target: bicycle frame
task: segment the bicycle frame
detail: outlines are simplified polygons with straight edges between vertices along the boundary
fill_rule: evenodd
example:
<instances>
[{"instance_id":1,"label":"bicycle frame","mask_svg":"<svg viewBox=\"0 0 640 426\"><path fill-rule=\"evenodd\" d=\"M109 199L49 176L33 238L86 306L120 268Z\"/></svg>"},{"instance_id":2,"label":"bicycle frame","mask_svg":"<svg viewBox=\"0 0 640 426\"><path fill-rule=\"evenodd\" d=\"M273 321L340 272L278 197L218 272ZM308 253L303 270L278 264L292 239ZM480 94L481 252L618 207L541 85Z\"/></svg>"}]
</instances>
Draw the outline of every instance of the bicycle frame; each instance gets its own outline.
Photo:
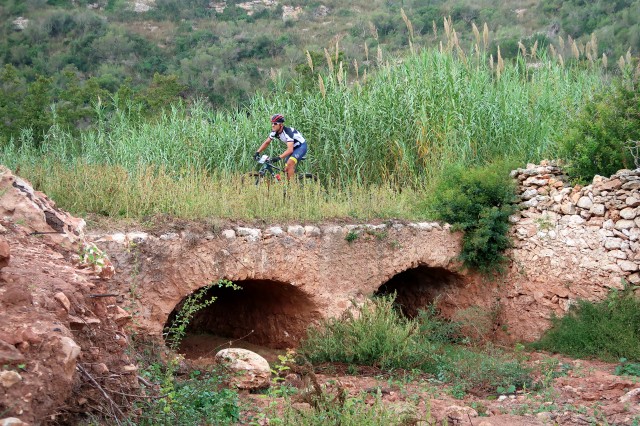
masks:
<instances>
[{"instance_id":1,"label":"bicycle frame","mask_svg":"<svg viewBox=\"0 0 640 426\"><path fill-rule=\"evenodd\" d=\"M258 177L256 181L256 185L259 184L260 179L265 177L268 173L271 177L277 181L281 181L283 177L279 174L284 172L284 170L279 168L275 166L269 161L269 157L267 155L263 155L258 162L261 166L258 172Z\"/></svg>"},{"instance_id":2,"label":"bicycle frame","mask_svg":"<svg viewBox=\"0 0 640 426\"><path fill-rule=\"evenodd\" d=\"M269 161L270 157L264 154L257 162L262 165L257 172L249 172L243 179L242 183L247 183L252 182L257 185L264 181L268 186L271 179L276 183L284 182L288 180L283 169L275 166ZM318 181L317 177L310 173L301 172L297 172L295 181L301 185L305 182L316 182ZM304 158L300 160L299 165L304 159Z\"/></svg>"}]
</instances>

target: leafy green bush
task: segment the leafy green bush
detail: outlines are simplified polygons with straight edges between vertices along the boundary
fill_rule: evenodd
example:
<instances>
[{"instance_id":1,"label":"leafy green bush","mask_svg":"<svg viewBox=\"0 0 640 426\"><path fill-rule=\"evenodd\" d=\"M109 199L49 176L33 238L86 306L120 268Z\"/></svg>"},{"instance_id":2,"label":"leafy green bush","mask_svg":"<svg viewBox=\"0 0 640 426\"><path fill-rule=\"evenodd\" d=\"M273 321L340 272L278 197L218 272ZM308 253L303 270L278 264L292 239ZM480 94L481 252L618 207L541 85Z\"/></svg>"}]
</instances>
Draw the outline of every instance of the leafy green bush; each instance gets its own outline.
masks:
<instances>
[{"instance_id":1,"label":"leafy green bush","mask_svg":"<svg viewBox=\"0 0 640 426\"><path fill-rule=\"evenodd\" d=\"M640 376L640 363L634 363L630 362L625 358L620 359L620 365L616 366L615 373L617 375L621 375Z\"/></svg>"},{"instance_id":2,"label":"leafy green bush","mask_svg":"<svg viewBox=\"0 0 640 426\"><path fill-rule=\"evenodd\" d=\"M625 358L632 361L640 361L640 298L636 297L630 287L622 291L612 291L605 300L598 302L592 302L581 300L571 307L569 311L563 318L552 318L552 326L543 336L540 340L532 344L533 348L546 350L565 354L575 358L583 358L596 357L605 361L613 362L621 358Z\"/></svg>"},{"instance_id":3,"label":"leafy green bush","mask_svg":"<svg viewBox=\"0 0 640 426\"><path fill-rule=\"evenodd\" d=\"M516 191L515 182L510 178L508 172L509 168L506 163L495 163L488 166L469 169L456 165L448 167L427 202L429 208L438 219L450 223L454 229L464 231L461 259L466 266L485 272L499 270L506 258L503 253L511 244L508 234L509 224L508 217L516 211L515 203Z\"/></svg>"},{"instance_id":4,"label":"leafy green bush","mask_svg":"<svg viewBox=\"0 0 640 426\"><path fill-rule=\"evenodd\" d=\"M408 319L401 316L393 306L395 295L388 295L374 299L341 319L330 319L309 330L308 336L301 344L299 352L313 363L332 362L376 366L384 370L399 369L417 369L433 375L440 381L456 384L456 391L460 397L472 389L493 393L498 387L511 387L520 388L531 385L530 370L523 366L520 360L507 353L491 348L485 353L477 352L461 346L451 345L451 341L461 341L459 326L438 317L433 307L420 314L417 319Z\"/></svg>"},{"instance_id":5,"label":"leafy green bush","mask_svg":"<svg viewBox=\"0 0 640 426\"><path fill-rule=\"evenodd\" d=\"M395 295L377 297L360 307L347 311L344 318L328 319L318 327L310 327L307 338L301 343L300 352L312 362L342 362L351 364L370 365L377 366L384 369L397 368L407 368L416 367L415 363L421 364L421 360L416 359L420 352L417 347L416 341L413 337L417 330L417 323L402 317L393 307Z\"/></svg>"},{"instance_id":6,"label":"leafy green bush","mask_svg":"<svg viewBox=\"0 0 640 426\"><path fill-rule=\"evenodd\" d=\"M612 92L604 92L587 104L582 112L568 130L568 135L562 146L563 156L568 162L567 173L576 180L582 183L589 183L595 175L610 176L620 169L634 167L633 157L627 147L627 141L640 139L640 83L628 80L619 80L614 84Z\"/></svg>"}]
</instances>

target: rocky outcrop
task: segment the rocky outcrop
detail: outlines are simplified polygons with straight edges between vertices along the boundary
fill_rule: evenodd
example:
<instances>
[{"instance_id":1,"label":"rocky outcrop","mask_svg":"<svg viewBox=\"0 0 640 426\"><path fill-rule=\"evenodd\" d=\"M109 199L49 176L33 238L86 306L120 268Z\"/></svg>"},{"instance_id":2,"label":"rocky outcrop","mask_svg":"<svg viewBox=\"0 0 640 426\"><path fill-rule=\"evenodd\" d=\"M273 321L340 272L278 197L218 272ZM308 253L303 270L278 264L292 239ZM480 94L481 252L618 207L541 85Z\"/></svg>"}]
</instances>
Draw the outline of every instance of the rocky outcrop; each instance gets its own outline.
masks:
<instances>
[{"instance_id":1,"label":"rocky outcrop","mask_svg":"<svg viewBox=\"0 0 640 426\"><path fill-rule=\"evenodd\" d=\"M28 26L30 22L30 20L26 18L22 17L18 17L12 21L13 26L15 31L21 31L25 30Z\"/></svg>"},{"instance_id":2,"label":"rocky outcrop","mask_svg":"<svg viewBox=\"0 0 640 426\"><path fill-rule=\"evenodd\" d=\"M248 16L252 16L258 11L266 9L272 9L278 6L279 2L274 0L252 0L238 3L234 6L244 10ZM282 5L282 21L294 21L299 19L304 12L303 8L299 6ZM228 5L226 1L211 1L209 4L209 8L213 9L219 14L224 13L224 11ZM326 15L329 9L324 6L319 6L313 16L322 17Z\"/></svg>"},{"instance_id":3,"label":"rocky outcrop","mask_svg":"<svg viewBox=\"0 0 640 426\"><path fill-rule=\"evenodd\" d=\"M10 247L8 243L4 238L0 237L0 269L8 265L10 258ZM3 234L6 230L2 231L0 230Z\"/></svg>"},{"instance_id":4,"label":"rocky outcrop","mask_svg":"<svg viewBox=\"0 0 640 426\"><path fill-rule=\"evenodd\" d=\"M30 183L14 174L4 166L0 165L0 210L0 217L12 223L18 223L32 235L46 236L47 240L55 244L60 245L68 249L77 250L84 240L84 229L86 224L83 219L76 218L57 208L54 202L41 192L35 191Z\"/></svg>"},{"instance_id":5,"label":"rocky outcrop","mask_svg":"<svg viewBox=\"0 0 640 426\"><path fill-rule=\"evenodd\" d=\"M129 5L132 10L137 13L142 13L147 12L155 7L156 0L134 0L136 1L131 1L130 0Z\"/></svg>"},{"instance_id":6,"label":"rocky outcrop","mask_svg":"<svg viewBox=\"0 0 640 426\"><path fill-rule=\"evenodd\" d=\"M19 419L17 424L41 424L45 418L69 425L74 412L91 411L83 404L106 402L95 384L109 382L110 388L132 393L137 385L136 375L124 368L132 363L124 351L128 338L124 331L123 314L117 309L115 297L93 297L105 294L104 262L101 269L95 267L95 261L101 259L99 251L93 251L91 261L76 254L84 247L83 232L84 222L57 208L45 195L34 190L28 182L0 166L0 303L0 418L0 424ZM107 368L99 374L93 367L100 364ZM95 382L88 380L89 374Z\"/></svg>"}]
</instances>

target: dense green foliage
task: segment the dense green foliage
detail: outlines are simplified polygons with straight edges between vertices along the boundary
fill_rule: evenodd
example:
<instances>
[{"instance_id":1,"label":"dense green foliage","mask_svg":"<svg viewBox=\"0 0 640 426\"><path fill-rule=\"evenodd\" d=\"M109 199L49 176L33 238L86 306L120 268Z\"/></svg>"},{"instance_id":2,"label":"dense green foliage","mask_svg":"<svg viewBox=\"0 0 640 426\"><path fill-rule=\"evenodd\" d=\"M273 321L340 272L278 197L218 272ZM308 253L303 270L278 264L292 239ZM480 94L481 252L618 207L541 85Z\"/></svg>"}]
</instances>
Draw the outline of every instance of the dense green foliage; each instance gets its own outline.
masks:
<instances>
[{"instance_id":1,"label":"dense green foliage","mask_svg":"<svg viewBox=\"0 0 640 426\"><path fill-rule=\"evenodd\" d=\"M452 166L445 170L428 203L437 218L453 225L454 229L464 231L461 259L467 266L487 272L499 269L505 259L504 252L511 244L508 237L509 223L509 216L515 212L516 191L515 182L510 178L505 163L496 162L488 166L469 169L459 165Z\"/></svg>"},{"instance_id":2,"label":"dense green foliage","mask_svg":"<svg viewBox=\"0 0 640 426\"><path fill-rule=\"evenodd\" d=\"M563 142L563 156L568 162L567 172L574 178L582 183L590 183L594 175L610 176L620 169L635 167L634 158L629 148L630 141L640 141L640 81L629 76L623 80L617 80L611 91L603 92L595 99L587 104L569 130L568 135Z\"/></svg>"},{"instance_id":3,"label":"dense green foliage","mask_svg":"<svg viewBox=\"0 0 640 426\"><path fill-rule=\"evenodd\" d=\"M79 138L55 124L44 136L42 144L30 133L24 133L12 143L7 143L2 151L4 163L11 168L37 163L41 168L60 167L75 168L82 164L119 166L132 175L146 172L145 167L161 168L170 175L183 176L189 170L228 175L253 168L252 154L269 130L267 119L273 111L282 111L287 117L287 123L301 130L309 142L313 172L338 186L359 183L420 187L438 177L447 164L481 165L505 156L521 163L555 156L557 140L566 129L567 119L602 83L599 69L565 69L553 61L538 69L506 64L499 77L490 66L484 54L467 57L448 51L429 50L408 57L399 65L382 67L360 84L348 85L346 72L324 75L322 89L311 92L293 91L287 97L255 95L246 111L213 112L201 102L188 107L177 105L157 120L141 120L141 106L95 105L94 113L98 118L97 129L84 131ZM46 185L57 185L49 179L41 189L50 193ZM275 143L271 145L275 153L283 148ZM277 91L287 90L283 82ZM67 197L65 189L59 196Z\"/></svg>"},{"instance_id":4,"label":"dense green foliage","mask_svg":"<svg viewBox=\"0 0 640 426\"><path fill-rule=\"evenodd\" d=\"M432 352L430 347L419 348L414 337L418 328L415 322L401 316L393 307L394 296L382 296L371 301L369 305L361 309L347 311L346 317L326 320L322 326L310 328L308 337L302 344L300 352L313 362L341 362L362 365L372 365L383 369L400 368L416 368L429 361L422 352Z\"/></svg>"},{"instance_id":5,"label":"dense green foliage","mask_svg":"<svg viewBox=\"0 0 640 426\"><path fill-rule=\"evenodd\" d=\"M612 291L606 299L600 302L593 302L582 300L573 305L567 315L552 320L553 325L533 347L539 349L565 354L575 358L590 358L595 357L610 362L614 362L621 358L636 362L640 361L640 303L640 299L634 293L631 286L622 291Z\"/></svg>"},{"instance_id":6,"label":"dense green foliage","mask_svg":"<svg viewBox=\"0 0 640 426\"><path fill-rule=\"evenodd\" d=\"M424 324L435 317L431 314L419 315L417 319L409 319L400 315L393 305L395 295L376 298L347 313L344 318L326 320L318 326L309 328L307 338L302 342L299 351L314 363L329 362L341 362L351 364L375 366L385 370L401 369L418 369L434 375L438 380L454 384L459 392L464 393L472 389L492 392L499 387L514 387L532 386L530 371L519 361L497 350L476 352L464 347L451 345L444 336L453 337L451 328L446 321L439 320Z\"/></svg>"},{"instance_id":7,"label":"dense green foliage","mask_svg":"<svg viewBox=\"0 0 640 426\"><path fill-rule=\"evenodd\" d=\"M582 52L593 31L601 46L594 48L596 58L605 53L611 58L617 58L629 49L633 54L639 52L638 1L592 2L545 0L537 1L513 20L519 2L441 0L427 2L412 0L338 2L326 1L321 4L293 1L292 6L301 6L302 13L297 20L283 20L283 6L257 7L251 15L236 4L240 1L228 1L223 11L217 10L206 0L160 0L148 11L133 12L133 2L126 1L4 0L0 5L0 67L11 66L15 78L0 85L13 90L0 91L0 105L23 99L28 94L37 110L26 108L23 116L7 115L0 133L0 141L19 136L24 127L34 127L33 136L39 142L52 120L50 106L58 104L57 121L63 125L83 129L97 121L89 106L116 94L139 98L153 97L156 102L168 104L178 95L186 99L203 99L216 108L234 108L248 103L257 90L271 90L273 76L277 74L288 81L295 75L305 76L307 84L315 85L318 74L332 67L326 62L325 48L331 53L336 67L340 64L352 74L370 72L378 65L378 51L395 56L409 47L433 47L446 40L445 31L434 31L434 24L440 26L447 15L451 17L461 45L466 49L479 42L473 32L471 23L482 30L484 22L495 31L487 34L487 48L496 58L498 45L504 58L514 58L519 52L518 42L522 42L528 52L552 44L567 58L572 55L572 45L548 35L550 26L557 24L559 37L576 39ZM158 78L174 80L175 88L167 93L147 93ZM13 22L20 17L29 19L24 28ZM314 68L309 68L305 54L306 50L314 61ZM154 115L156 109L144 109L146 116ZM23 101L15 107L20 112Z\"/></svg>"},{"instance_id":8,"label":"dense green foliage","mask_svg":"<svg viewBox=\"0 0 640 426\"><path fill-rule=\"evenodd\" d=\"M576 39L596 33L604 52L610 57L618 57L630 49L637 54L640 47L640 3L634 0L587 1L578 0L542 0L538 5L538 11L543 16L548 16L561 28L563 33Z\"/></svg>"},{"instance_id":9,"label":"dense green foliage","mask_svg":"<svg viewBox=\"0 0 640 426\"><path fill-rule=\"evenodd\" d=\"M640 376L640 363L629 362L625 357L620 360L620 365L617 366L615 370L615 375L619 375Z\"/></svg>"}]
</instances>

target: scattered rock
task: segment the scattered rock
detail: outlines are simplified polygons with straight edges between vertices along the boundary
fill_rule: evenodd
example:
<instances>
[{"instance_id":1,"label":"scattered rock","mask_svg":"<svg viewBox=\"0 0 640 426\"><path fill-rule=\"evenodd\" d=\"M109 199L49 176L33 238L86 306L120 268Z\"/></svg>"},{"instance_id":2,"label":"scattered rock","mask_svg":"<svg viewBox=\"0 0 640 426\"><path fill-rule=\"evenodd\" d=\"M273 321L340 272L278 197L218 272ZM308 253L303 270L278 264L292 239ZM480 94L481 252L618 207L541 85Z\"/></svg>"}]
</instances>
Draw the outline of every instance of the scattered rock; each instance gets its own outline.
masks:
<instances>
[{"instance_id":1,"label":"scattered rock","mask_svg":"<svg viewBox=\"0 0 640 426\"><path fill-rule=\"evenodd\" d=\"M24 422L21 420L17 418L13 417L9 417L9 418L0 419L0 426L29 426L29 424Z\"/></svg>"},{"instance_id":2,"label":"scattered rock","mask_svg":"<svg viewBox=\"0 0 640 426\"><path fill-rule=\"evenodd\" d=\"M622 403L626 403L632 401L636 401L640 400L640 388L635 388L618 399Z\"/></svg>"},{"instance_id":3,"label":"scattered rock","mask_svg":"<svg viewBox=\"0 0 640 426\"><path fill-rule=\"evenodd\" d=\"M0 239L0 269L1 269L9 264L10 256L10 247L8 243L5 239L1 238Z\"/></svg>"},{"instance_id":4,"label":"scattered rock","mask_svg":"<svg viewBox=\"0 0 640 426\"><path fill-rule=\"evenodd\" d=\"M26 18L22 17L19 17L12 21L13 27L14 25L14 30L18 31L22 31L26 29L28 26L30 21Z\"/></svg>"},{"instance_id":5,"label":"scattered rock","mask_svg":"<svg viewBox=\"0 0 640 426\"><path fill-rule=\"evenodd\" d=\"M63 292L59 292L54 295L54 299L60 303L64 309L68 312L70 312L71 308L71 304L69 300L66 295Z\"/></svg>"},{"instance_id":6,"label":"scattered rock","mask_svg":"<svg viewBox=\"0 0 640 426\"><path fill-rule=\"evenodd\" d=\"M0 383L5 389L9 388L22 380L20 374L14 371L0 371Z\"/></svg>"},{"instance_id":7,"label":"scattered rock","mask_svg":"<svg viewBox=\"0 0 640 426\"><path fill-rule=\"evenodd\" d=\"M250 390L266 388L270 386L271 372L269 363L261 356L249 350L238 348L230 348L219 351L215 356L215 361L223 365L233 373L231 380L232 384L239 389L245 389Z\"/></svg>"}]
</instances>

